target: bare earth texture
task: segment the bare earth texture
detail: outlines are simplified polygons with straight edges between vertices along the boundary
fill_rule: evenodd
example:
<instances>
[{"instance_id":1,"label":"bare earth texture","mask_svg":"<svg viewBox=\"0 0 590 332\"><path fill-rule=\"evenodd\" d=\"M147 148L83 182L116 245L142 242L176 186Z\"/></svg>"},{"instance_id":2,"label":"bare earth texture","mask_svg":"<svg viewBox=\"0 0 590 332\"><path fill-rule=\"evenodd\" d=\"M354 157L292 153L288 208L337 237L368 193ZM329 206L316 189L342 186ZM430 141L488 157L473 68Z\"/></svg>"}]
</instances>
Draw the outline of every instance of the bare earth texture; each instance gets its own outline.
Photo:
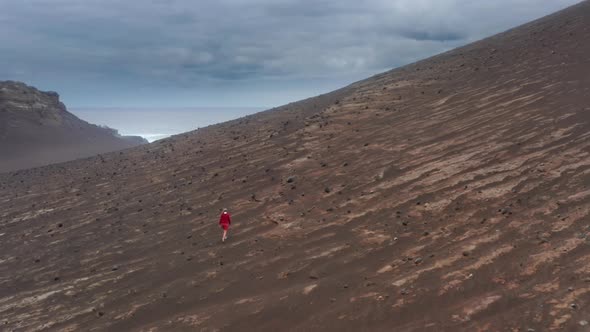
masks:
<instances>
[{"instance_id":1,"label":"bare earth texture","mask_svg":"<svg viewBox=\"0 0 590 332\"><path fill-rule=\"evenodd\" d=\"M0 176L0 322L6 331L368 331L587 331L590 310L590 1L480 42L354 84L339 91L122 152ZM221 244L217 219L221 207L229 207L234 219L228 243Z\"/></svg>"},{"instance_id":2,"label":"bare earth texture","mask_svg":"<svg viewBox=\"0 0 590 332\"><path fill-rule=\"evenodd\" d=\"M67 111L65 105L60 102L58 93L52 92L43 92L19 82L9 81L0 81L0 173L45 165L58 162L62 162L128 148L147 143L144 138L133 136L121 136L115 131L109 128L100 127L83 121Z\"/></svg>"}]
</instances>

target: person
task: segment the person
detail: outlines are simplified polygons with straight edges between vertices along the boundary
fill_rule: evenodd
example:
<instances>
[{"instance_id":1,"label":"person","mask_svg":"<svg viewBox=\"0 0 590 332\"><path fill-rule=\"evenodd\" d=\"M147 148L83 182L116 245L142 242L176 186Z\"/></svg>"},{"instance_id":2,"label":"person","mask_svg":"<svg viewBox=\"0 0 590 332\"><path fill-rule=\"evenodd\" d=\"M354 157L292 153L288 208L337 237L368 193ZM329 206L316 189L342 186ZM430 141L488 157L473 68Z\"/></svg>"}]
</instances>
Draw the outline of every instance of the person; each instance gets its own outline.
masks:
<instances>
[{"instance_id":1,"label":"person","mask_svg":"<svg viewBox=\"0 0 590 332\"><path fill-rule=\"evenodd\" d=\"M219 224L223 230L222 241L224 243L227 238L227 234L229 227L231 224L231 216L225 207L224 209L223 207L223 211L220 216Z\"/></svg>"}]
</instances>

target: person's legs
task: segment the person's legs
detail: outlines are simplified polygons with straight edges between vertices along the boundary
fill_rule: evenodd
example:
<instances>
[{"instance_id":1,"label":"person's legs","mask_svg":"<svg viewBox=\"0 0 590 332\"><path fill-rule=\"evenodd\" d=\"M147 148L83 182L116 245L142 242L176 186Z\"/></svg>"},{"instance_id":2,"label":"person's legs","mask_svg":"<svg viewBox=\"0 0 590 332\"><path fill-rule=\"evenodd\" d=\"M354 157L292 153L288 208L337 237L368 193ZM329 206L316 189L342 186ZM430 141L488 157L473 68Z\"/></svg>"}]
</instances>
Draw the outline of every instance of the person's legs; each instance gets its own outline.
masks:
<instances>
[{"instance_id":1,"label":"person's legs","mask_svg":"<svg viewBox=\"0 0 590 332\"><path fill-rule=\"evenodd\" d=\"M227 236L227 229L224 229L222 238L222 242L224 242Z\"/></svg>"}]
</instances>

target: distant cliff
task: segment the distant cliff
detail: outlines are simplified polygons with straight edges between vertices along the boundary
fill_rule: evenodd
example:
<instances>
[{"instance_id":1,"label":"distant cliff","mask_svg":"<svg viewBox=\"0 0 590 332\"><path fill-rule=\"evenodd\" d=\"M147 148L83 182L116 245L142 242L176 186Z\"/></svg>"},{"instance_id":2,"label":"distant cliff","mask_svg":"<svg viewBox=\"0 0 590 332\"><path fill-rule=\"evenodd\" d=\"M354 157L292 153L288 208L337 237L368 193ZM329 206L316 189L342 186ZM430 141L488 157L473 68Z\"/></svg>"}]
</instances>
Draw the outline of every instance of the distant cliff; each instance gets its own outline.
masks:
<instances>
[{"instance_id":1,"label":"distant cliff","mask_svg":"<svg viewBox=\"0 0 590 332\"><path fill-rule=\"evenodd\" d=\"M0 81L0 172L33 167L87 157L97 154L128 148L147 143L145 139L135 136L120 136L116 130L91 124L80 119L68 111L56 92L44 92L20 82L8 81Z\"/></svg>"}]
</instances>

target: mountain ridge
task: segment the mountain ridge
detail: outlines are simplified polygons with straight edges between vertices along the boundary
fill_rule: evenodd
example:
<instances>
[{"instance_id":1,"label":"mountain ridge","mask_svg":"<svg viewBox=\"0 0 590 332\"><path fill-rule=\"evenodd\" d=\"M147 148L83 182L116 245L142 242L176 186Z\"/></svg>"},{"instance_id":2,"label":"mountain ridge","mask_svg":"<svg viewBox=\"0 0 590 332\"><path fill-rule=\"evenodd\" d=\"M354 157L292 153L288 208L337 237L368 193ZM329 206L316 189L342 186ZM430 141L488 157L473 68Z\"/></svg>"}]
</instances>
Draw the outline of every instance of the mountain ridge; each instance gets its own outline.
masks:
<instances>
[{"instance_id":1,"label":"mountain ridge","mask_svg":"<svg viewBox=\"0 0 590 332\"><path fill-rule=\"evenodd\" d=\"M66 107L60 100L59 94L55 92L44 92L20 82L12 81L0 81L0 153L3 157L0 161L0 172L32 167L86 157L101 153L123 149L147 143L143 138L128 136L122 136L115 130L94 125L80 119L68 111Z\"/></svg>"}]
</instances>

